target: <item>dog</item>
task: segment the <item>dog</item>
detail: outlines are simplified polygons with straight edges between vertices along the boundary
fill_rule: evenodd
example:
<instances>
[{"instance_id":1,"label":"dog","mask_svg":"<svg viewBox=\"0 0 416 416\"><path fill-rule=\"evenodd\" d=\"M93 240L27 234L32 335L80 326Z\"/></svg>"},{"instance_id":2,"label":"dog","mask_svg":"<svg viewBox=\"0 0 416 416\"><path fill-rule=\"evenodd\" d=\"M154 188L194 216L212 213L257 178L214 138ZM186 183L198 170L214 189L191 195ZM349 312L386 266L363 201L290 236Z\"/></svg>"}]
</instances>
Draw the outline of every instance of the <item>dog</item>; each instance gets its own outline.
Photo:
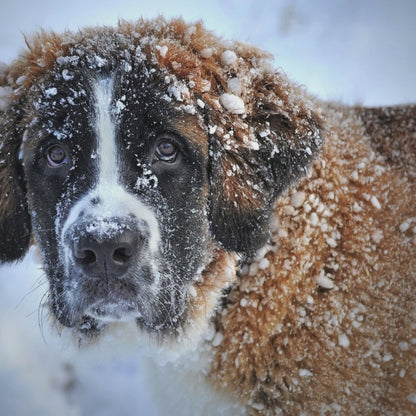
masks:
<instances>
[{"instance_id":1,"label":"dog","mask_svg":"<svg viewBox=\"0 0 416 416\"><path fill-rule=\"evenodd\" d=\"M3 263L21 259L32 245L39 249L48 283L48 308L58 328L67 328L85 343L94 343L112 327L132 322L139 336L164 356L175 355L162 366L155 363L150 378L162 392L158 399L171 409L178 399L178 414L323 415L416 415L416 105L376 108L350 107L318 100L272 67L269 54L247 44L224 42L198 23L160 19L132 22L120 21L118 27L89 28L60 35L42 32L27 40L28 50L0 72L0 258Z\"/></svg>"}]
</instances>

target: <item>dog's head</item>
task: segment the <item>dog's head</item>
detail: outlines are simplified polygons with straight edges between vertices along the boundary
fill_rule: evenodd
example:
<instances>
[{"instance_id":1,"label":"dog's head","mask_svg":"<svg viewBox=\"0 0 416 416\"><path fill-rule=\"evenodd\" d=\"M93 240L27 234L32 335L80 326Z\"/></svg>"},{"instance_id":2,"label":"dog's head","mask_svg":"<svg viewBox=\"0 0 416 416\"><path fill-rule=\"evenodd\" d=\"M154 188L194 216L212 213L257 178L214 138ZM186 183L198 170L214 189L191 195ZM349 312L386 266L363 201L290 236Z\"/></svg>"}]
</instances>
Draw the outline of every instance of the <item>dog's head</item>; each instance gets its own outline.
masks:
<instances>
[{"instance_id":1,"label":"dog's head","mask_svg":"<svg viewBox=\"0 0 416 416\"><path fill-rule=\"evenodd\" d=\"M213 307L196 307L196 298L203 302L213 290L217 297L230 281L219 277L218 268L225 267L229 252L249 256L267 241L269 219L274 201L290 184L305 173L321 143L318 117L302 92L267 64L267 56L256 49L239 44L225 45L199 25L188 26L179 20L168 23L160 19L152 22L121 23L117 29L98 28L60 36L42 33L30 42L29 51L0 73L1 96L0 131L0 259L5 262L22 258L32 240L39 246L50 287L50 305L54 315L63 325L80 329L101 327L104 322L134 319L145 331L176 335L198 314L209 316Z\"/></svg>"}]
</instances>

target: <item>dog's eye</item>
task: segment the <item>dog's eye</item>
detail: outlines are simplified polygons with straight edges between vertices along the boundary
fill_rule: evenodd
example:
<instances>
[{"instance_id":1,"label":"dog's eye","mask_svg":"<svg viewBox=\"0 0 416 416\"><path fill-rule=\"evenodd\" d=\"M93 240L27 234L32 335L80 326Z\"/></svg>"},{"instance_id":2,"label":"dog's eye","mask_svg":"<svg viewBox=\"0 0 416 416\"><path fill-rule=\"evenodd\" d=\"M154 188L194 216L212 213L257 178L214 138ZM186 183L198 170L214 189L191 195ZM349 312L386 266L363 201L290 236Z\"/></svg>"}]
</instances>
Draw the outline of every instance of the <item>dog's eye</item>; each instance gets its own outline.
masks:
<instances>
[{"instance_id":1,"label":"dog's eye","mask_svg":"<svg viewBox=\"0 0 416 416\"><path fill-rule=\"evenodd\" d=\"M66 164L67 162L67 157L65 151L61 146L57 145L52 145L54 146L49 147L47 151L47 159L49 166L54 167L58 167Z\"/></svg>"},{"instance_id":2,"label":"dog's eye","mask_svg":"<svg viewBox=\"0 0 416 416\"><path fill-rule=\"evenodd\" d=\"M178 148L171 140L165 139L161 141L160 141L156 148L155 153L157 159L166 162L173 163L176 159L178 151Z\"/></svg>"}]
</instances>

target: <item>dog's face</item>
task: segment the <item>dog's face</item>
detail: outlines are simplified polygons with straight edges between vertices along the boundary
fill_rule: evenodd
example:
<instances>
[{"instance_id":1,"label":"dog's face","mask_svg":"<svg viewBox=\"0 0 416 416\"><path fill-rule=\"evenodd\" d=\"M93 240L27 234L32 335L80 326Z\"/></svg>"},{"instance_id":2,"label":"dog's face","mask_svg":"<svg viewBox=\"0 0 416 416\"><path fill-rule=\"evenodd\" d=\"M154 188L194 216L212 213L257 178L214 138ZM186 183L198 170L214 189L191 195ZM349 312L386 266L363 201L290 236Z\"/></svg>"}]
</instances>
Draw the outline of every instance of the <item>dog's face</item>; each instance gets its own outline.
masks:
<instances>
[{"instance_id":1,"label":"dog's face","mask_svg":"<svg viewBox=\"0 0 416 416\"><path fill-rule=\"evenodd\" d=\"M129 71L116 67L103 71L63 67L33 89L31 99L35 116L25 132L23 164L27 180L29 208L36 239L41 249L50 283L52 304L55 315L65 325L73 327L89 317L101 320L136 319L151 330L163 330L177 327L181 323L189 294L188 287L198 275L210 248L207 217L203 214L207 204L208 189L207 166L207 140L200 142L205 133L194 119L177 110L165 99L162 74L149 74L144 64L135 64Z\"/></svg>"},{"instance_id":2,"label":"dog's face","mask_svg":"<svg viewBox=\"0 0 416 416\"><path fill-rule=\"evenodd\" d=\"M3 113L1 126L2 156L10 160L0 165L0 183L2 187L0 229L5 237L1 248L1 260L10 261L23 255L33 233L42 255L50 286L50 307L60 324L92 333L107 322L135 319L144 330L163 334L179 334L196 312L209 316L211 309L196 308L193 299L220 252L239 252L249 256L267 240L267 223L275 198L294 180L303 174L320 145L318 119L301 102L292 103L284 92L281 99L277 95L283 87L274 73L263 70L256 75L249 50L235 49L242 56L238 65L225 58L219 43L213 57L196 50L201 39L187 35L182 22L171 24L170 33L137 34L149 28L138 26L127 37L125 28L121 32L104 30L84 34L69 47L63 41L51 52L52 60L45 50L51 45L42 38L40 58L33 50L26 68L16 63L3 78L4 89L19 86ZM236 97L237 83L246 85L247 90ZM225 284L219 278L216 290L219 295ZM226 87L220 76L234 80ZM42 63L33 64L33 53Z\"/></svg>"}]
</instances>

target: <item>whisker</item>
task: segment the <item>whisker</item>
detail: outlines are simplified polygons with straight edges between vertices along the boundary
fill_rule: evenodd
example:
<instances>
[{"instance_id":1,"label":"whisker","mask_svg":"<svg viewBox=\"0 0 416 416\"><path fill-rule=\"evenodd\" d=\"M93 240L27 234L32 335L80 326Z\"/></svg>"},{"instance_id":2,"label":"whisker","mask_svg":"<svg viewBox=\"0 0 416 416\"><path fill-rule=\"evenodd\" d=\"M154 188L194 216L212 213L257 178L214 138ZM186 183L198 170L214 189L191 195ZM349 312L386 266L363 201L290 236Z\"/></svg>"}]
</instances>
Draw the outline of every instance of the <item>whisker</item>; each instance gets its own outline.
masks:
<instances>
[{"instance_id":1,"label":"whisker","mask_svg":"<svg viewBox=\"0 0 416 416\"><path fill-rule=\"evenodd\" d=\"M45 314L50 314L48 306L49 302L49 293L45 292L42 297L39 303L38 310L38 326L40 330L42 338L46 344L46 340L44 328L44 324Z\"/></svg>"}]
</instances>

